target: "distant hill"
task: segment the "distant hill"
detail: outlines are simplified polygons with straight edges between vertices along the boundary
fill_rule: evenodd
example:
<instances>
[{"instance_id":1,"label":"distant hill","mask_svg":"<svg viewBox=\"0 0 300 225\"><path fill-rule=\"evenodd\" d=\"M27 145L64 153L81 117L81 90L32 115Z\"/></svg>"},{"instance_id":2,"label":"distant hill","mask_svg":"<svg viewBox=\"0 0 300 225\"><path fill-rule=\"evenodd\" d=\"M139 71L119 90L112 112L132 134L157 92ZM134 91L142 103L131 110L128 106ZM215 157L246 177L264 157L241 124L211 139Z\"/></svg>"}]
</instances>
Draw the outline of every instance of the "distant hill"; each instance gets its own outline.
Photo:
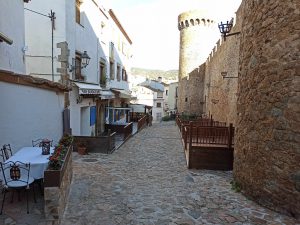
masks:
<instances>
[{"instance_id":1,"label":"distant hill","mask_svg":"<svg viewBox=\"0 0 300 225\"><path fill-rule=\"evenodd\" d=\"M160 76L165 79L170 80L174 80L178 78L178 70L170 70L166 71L160 70L155 70L139 68L132 68L131 70L131 74L134 75L138 75L150 78L151 79L156 79Z\"/></svg>"}]
</instances>

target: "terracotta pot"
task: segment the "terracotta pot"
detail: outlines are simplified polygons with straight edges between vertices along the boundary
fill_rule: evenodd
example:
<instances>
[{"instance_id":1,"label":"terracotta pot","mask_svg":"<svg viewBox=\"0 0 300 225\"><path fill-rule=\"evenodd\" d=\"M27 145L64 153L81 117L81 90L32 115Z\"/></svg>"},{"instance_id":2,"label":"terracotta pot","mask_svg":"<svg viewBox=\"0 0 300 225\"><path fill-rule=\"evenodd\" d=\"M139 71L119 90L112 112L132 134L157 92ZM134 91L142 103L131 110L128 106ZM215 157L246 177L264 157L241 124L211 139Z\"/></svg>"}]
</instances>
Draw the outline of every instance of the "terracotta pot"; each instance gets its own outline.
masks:
<instances>
[{"instance_id":1,"label":"terracotta pot","mask_svg":"<svg viewBox=\"0 0 300 225\"><path fill-rule=\"evenodd\" d=\"M78 154L83 155L85 155L87 152L87 148L85 147L77 147Z\"/></svg>"}]
</instances>

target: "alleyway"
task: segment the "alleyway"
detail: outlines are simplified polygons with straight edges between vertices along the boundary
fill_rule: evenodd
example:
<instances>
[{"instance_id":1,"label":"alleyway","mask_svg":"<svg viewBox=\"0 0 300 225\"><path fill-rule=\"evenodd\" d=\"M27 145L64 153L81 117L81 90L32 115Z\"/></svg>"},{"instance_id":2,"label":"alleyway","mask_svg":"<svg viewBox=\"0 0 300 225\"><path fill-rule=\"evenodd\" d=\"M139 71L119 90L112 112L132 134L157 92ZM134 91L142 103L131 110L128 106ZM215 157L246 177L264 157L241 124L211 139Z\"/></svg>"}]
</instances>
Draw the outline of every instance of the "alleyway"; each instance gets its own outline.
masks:
<instances>
[{"instance_id":1,"label":"alleyway","mask_svg":"<svg viewBox=\"0 0 300 225\"><path fill-rule=\"evenodd\" d=\"M210 224L297 224L296 221L263 208L248 200L240 194L231 190L230 182L232 178L231 172L200 171L191 171L187 170L179 134L174 122L167 122L154 125L141 131L132 138L111 155L95 154L80 156L74 153L74 176L69 200L62 225L82 224L105 225L125 225L129 224L144 225L158 225L171 224L175 225Z\"/></svg>"}]
</instances>

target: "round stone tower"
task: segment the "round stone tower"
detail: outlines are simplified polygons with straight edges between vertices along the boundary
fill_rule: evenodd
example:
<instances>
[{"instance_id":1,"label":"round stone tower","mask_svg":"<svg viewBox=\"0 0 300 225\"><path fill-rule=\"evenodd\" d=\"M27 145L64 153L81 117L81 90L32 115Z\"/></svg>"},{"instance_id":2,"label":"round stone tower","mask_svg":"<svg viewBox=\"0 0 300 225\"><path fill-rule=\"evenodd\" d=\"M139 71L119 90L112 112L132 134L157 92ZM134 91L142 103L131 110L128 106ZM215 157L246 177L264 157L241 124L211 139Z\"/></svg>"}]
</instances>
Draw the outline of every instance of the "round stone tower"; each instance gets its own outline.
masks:
<instances>
[{"instance_id":1,"label":"round stone tower","mask_svg":"<svg viewBox=\"0 0 300 225\"><path fill-rule=\"evenodd\" d=\"M203 114L204 97L203 95L204 87L205 65L200 68L200 65L204 63L208 57L220 35L218 31L217 25L210 15L207 12L202 10L194 10L192 11L184 12L178 16L178 28L180 32L180 44L179 67L179 87L178 110L179 114L183 112L190 114Z\"/></svg>"}]
</instances>

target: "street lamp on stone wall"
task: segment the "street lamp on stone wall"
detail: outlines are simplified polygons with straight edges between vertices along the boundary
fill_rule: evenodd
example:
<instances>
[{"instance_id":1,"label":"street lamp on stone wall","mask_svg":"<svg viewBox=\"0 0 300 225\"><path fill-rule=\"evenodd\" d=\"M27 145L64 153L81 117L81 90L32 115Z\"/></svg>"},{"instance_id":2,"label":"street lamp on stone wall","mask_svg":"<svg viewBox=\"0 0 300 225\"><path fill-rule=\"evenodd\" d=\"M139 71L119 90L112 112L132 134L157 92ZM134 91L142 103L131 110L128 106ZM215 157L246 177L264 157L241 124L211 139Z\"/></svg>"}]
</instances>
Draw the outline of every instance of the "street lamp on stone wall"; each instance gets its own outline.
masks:
<instances>
[{"instance_id":1,"label":"street lamp on stone wall","mask_svg":"<svg viewBox=\"0 0 300 225\"><path fill-rule=\"evenodd\" d=\"M241 33L239 32L230 33L231 30L233 26L233 17L231 20L226 22L227 23L222 23L222 22L219 24L218 25L220 32L222 35L224 39L224 41L226 41L226 37L236 35Z\"/></svg>"}]
</instances>

